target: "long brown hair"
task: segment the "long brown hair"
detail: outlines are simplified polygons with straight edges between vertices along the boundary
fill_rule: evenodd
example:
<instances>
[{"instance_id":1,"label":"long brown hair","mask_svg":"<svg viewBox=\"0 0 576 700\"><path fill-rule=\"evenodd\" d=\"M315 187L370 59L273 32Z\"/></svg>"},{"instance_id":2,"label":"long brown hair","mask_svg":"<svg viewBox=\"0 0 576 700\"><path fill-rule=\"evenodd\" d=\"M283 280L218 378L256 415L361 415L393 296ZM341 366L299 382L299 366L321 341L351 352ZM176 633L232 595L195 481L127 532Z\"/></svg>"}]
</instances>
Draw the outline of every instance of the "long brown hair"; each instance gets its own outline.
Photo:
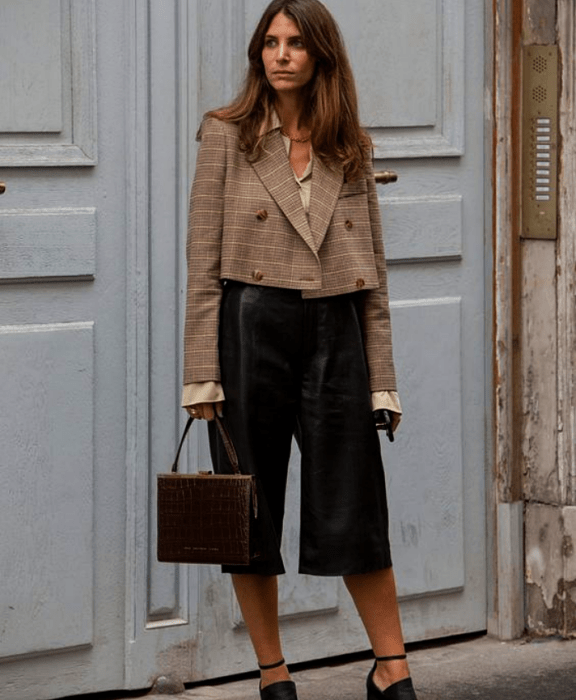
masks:
<instances>
[{"instance_id":1,"label":"long brown hair","mask_svg":"<svg viewBox=\"0 0 576 700\"><path fill-rule=\"evenodd\" d=\"M279 13L283 13L297 25L307 51L316 61L315 73L311 81L303 88L304 119L311 127L311 142L315 155L328 166L342 165L347 180L355 180L362 176L371 149L371 139L359 124L357 97L354 79L342 37L337 23L320 0L273 0L265 10L250 41L248 52L249 65L243 87L230 105L206 114L224 121L238 124L240 145L251 162L257 160L263 152L262 124L269 125L275 101L275 92L266 78L262 55L266 35L273 18Z\"/></svg>"}]
</instances>

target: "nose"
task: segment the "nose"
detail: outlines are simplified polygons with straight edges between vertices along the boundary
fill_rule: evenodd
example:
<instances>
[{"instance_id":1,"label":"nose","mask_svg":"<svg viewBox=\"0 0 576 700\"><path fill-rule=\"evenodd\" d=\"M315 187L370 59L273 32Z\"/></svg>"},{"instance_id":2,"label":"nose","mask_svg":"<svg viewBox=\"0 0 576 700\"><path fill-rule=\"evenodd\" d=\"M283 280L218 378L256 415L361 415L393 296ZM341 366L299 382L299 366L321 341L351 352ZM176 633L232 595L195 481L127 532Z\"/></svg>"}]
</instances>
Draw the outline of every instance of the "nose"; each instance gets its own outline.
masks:
<instances>
[{"instance_id":1,"label":"nose","mask_svg":"<svg viewBox=\"0 0 576 700\"><path fill-rule=\"evenodd\" d=\"M280 41L278 45L277 57L277 61L282 62L289 60L289 47L286 42Z\"/></svg>"}]
</instances>

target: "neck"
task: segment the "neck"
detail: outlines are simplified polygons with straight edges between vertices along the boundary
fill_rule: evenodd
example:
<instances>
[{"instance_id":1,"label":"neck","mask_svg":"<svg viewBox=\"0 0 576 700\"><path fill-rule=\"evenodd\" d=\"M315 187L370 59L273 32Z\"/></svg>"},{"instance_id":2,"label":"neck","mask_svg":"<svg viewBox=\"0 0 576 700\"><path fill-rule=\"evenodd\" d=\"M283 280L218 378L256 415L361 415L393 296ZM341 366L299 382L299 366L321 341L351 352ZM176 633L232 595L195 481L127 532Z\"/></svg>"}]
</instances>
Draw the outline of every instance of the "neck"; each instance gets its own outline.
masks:
<instances>
[{"instance_id":1,"label":"neck","mask_svg":"<svg viewBox=\"0 0 576 700\"><path fill-rule=\"evenodd\" d=\"M292 132L298 131L303 125L301 121L303 109L300 93L283 93L277 94L276 105L276 110L285 130Z\"/></svg>"}]
</instances>

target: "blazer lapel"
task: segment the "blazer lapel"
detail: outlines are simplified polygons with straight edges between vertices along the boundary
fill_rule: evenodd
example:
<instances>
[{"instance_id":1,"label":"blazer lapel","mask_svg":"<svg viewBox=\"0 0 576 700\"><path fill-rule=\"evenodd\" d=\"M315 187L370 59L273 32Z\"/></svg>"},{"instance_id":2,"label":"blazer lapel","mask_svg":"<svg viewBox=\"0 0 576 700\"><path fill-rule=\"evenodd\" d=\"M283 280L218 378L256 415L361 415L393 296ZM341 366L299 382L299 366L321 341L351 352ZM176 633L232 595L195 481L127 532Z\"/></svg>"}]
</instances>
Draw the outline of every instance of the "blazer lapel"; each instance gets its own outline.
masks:
<instances>
[{"instance_id":1,"label":"blazer lapel","mask_svg":"<svg viewBox=\"0 0 576 700\"><path fill-rule=\"evenodd\" d=\"M261 181L291 223L312 250L316 253L318 248L303 208L298 185L295 180L293 171L286 153L285 145L279 132L275 131L270 134L268 138L264 155L252 165Z\"/></svg>"},{"instance_id":2,"label":"blazer lapel","mask_svg":"<svg viewBox=\"0 0 576 700\"><path fill-rule=\"evenodd\" d=\"M313 168L310 208L310 225L317 251L322 244L332 217L343 183L343 168L330 169L315 157Z\"/></svg>"}]
</instances>

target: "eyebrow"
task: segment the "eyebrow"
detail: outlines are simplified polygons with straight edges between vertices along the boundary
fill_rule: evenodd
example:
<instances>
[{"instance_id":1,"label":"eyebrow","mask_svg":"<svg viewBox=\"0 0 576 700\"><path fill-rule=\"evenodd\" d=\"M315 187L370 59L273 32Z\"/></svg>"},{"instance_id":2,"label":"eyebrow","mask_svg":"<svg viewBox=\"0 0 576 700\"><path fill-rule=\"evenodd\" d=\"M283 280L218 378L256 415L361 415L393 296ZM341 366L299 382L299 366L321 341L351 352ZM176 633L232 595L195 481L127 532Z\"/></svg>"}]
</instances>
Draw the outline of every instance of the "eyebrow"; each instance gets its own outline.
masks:
<instances>
[{"instance_id":1,"label":"eyebrow","mask_svg":"<svg viewBox=\"0 0 576 700\"><path fill-rule=\"evenodd\" d=\"M288 37L290 39L302 39L302 35L300 34L296 34ZM269 38L276 39L279 37L276 35L272 35L274 34L267 33L265 38L267 39Z\"/></svg>"}]
</instances>

